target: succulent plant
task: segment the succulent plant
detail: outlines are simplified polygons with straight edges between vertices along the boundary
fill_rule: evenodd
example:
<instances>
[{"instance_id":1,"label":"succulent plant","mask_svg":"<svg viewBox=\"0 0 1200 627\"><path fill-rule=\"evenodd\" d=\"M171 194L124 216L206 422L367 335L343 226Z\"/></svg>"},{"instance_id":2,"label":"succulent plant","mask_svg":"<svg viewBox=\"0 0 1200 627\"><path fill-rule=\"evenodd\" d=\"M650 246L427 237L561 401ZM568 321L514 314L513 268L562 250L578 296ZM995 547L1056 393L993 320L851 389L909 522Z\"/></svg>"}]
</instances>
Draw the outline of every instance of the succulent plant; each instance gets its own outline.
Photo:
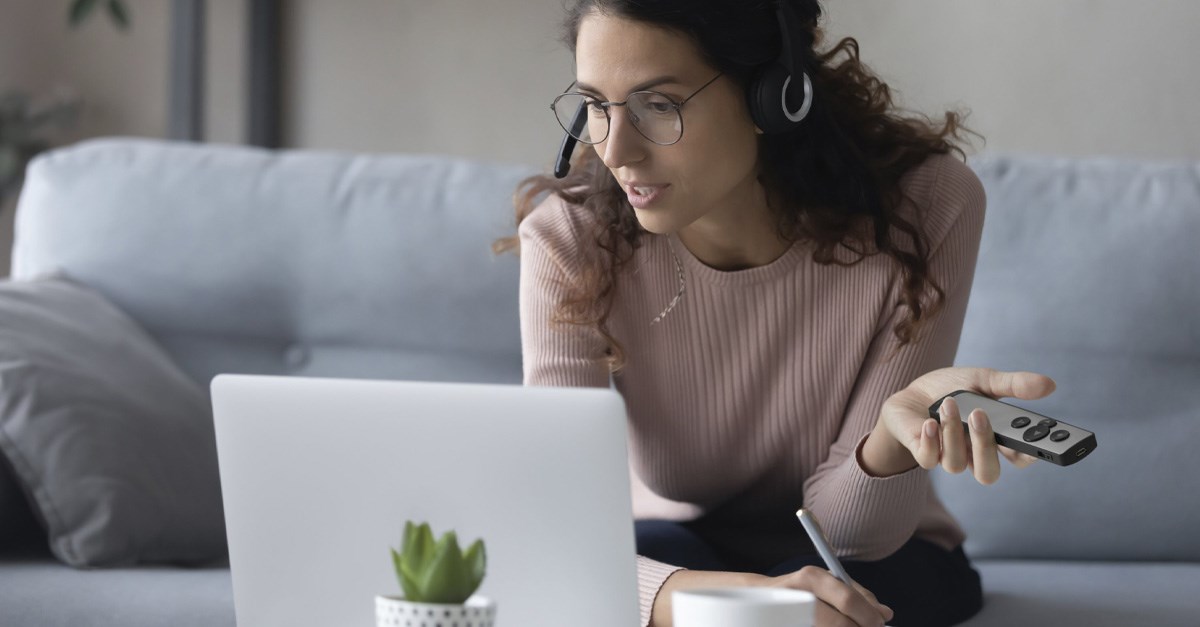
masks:
<instances>
[{"instance_id":1,"label":"succulent plant","mask_svg":"<svg viewBox=\"0 0 1200 627\"><path fill-rule=\"evenodd\" d=\"M427 523L415 524L411 521L406 521L401 551L391 550L394 566L406 600L425 603L462 604L476 591L482 582L486 569L486 550L482 540L477 540L464 552L460 549L455 531L446 532L435 544L433 532Z\"/></svg>"},{"instance_id":2,"label":"succulent plant","mask_svg":"<svg viewBox=\"0 0 1200 627\"><path fill-rule=\"evenodd\" d=\"M69 128L78 117L81 109L80 100L77 95L61 90L50 97L35 99L21 92L0 93L0 202L18 189L27 163L36 154L52 146L46 131Z\"/></svg>"},{"instance_id":3,"label":"succulent plant","mask_svg":"<svg viewBox=\"0 0 1200 627\"><path fill-rule=\"evenodd\" d=\"M129 11L122 0L73 0L69 10L69 23L75 28L88 19L98 5L102 4L106 5L109 14L113 22L122 30L127 30L131 22Z\"/></svg>"}]
</instances>

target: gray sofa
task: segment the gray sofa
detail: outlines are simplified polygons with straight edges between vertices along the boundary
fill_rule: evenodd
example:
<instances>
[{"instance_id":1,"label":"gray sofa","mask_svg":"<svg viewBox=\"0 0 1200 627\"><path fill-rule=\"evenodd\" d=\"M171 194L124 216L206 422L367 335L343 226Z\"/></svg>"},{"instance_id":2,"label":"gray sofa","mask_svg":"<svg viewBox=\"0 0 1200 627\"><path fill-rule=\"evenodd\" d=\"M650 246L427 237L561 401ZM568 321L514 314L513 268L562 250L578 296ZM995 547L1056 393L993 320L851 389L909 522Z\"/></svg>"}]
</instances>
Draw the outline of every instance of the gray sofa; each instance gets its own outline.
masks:
<instances>
[{"instance_id":1,"label":"gray sofa","mask_svg":"<svg viewBox=\"0 0 1200 627\"><path fill-rule=\"evenodd\" d=\"M201 387L219 372L519 383L520 379L516 259L491 255L491 240L512 233L510 195L527 168L431 157L262 151L236 147L109 138L45 154L32 165L19 206L13 280L22 281L58 271L100 291L140 323ZM1194 242L1200 235L1200 170L1195 165L1088 159L990 157L972 160L990 195L987 224L957 363L1044 372L1059 381L1059 392L1028 407L1095 430L1100 448L1080 464L1065 469L1042 463L1021 472L1006 468L1000 484L984 488L962 477L934 476L938 491L969 532L968 549L983 574L987 607L968 625L1200 625L1200 462L1193 449L1200 439L1200 270ZM190 568L154 566L79 571L58 563L34 533L0 551L0 625L220 626L235 623L227 561Z\"/></svg>"}]
</instances>

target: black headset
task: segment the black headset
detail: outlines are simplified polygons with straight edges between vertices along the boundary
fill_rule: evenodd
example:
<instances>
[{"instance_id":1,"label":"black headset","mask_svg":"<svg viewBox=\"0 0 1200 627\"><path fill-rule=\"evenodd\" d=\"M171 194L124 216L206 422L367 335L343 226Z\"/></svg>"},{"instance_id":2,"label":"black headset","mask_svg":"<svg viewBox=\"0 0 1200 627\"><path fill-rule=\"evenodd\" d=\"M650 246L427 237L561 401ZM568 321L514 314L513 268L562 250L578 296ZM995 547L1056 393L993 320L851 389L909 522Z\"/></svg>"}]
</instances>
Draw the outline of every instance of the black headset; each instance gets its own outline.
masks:
<instances>
[{"instance_id":1,"label":"black headset","mask_svg":"<svg viewBox=\"0 0 1200 627\"><path fill-rule=\"evenodd\" d=\"M811 108L813 97L813 88L809 76L803 69L802 50L792 44L799 40L800 30L798 22L787 0L776 1L776 12L781 32L781 49L778 57L758 70L748 85L746 95L750 113L755 123L764 133L773 134L789 132L795 130L808 114ZM792 109L789 105L789 93L793 91L792 80L798 72L803 85L803 100L798 108Z\"/></svg>"},{"instance_id":2,"label":"black headset","mask_svg":"<svg viewBox=\"0 0 1200 627\"><path fill-rule=\"evenodd\" d=\"M813 87L807 72L803 71L801 49L792 45L800 31L798 22L787 0L778 0L775 4L781 35L781 46L779 56L756 71L747 87L746 94L749 111L754 122L764 133L773 134L794 131L809 113L813 99ZM565 133L555 160L554 174L556 178L564 178L570 170L570 159L577 143L576 139L569 133ZM792 109L789 105L789 95L793 90L792 79L798 70L801 77L803 88L803 100L798 108ZM572 118L571 128L578 133L586 123L586 103L581 103Z\"/></svg>"}]
</instances>

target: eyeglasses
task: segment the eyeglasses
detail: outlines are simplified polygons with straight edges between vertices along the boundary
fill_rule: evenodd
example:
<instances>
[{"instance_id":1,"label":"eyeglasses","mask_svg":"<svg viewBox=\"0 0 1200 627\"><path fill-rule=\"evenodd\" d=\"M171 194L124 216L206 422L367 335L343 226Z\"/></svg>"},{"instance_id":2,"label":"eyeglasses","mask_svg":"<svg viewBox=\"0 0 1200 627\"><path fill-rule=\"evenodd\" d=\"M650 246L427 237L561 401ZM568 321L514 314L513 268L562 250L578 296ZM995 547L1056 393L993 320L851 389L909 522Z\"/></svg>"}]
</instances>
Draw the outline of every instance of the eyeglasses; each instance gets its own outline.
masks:
<instances>
[{"instance_id":1,"label":"eyeglasses","mask_svg":"<svg viewBox=\"0 0 1200 627\"><path fill-rule=\"evenodd\" d=\"M578 141L592 145L603 142L609 134L611 118L610 108L618 106L626 106L630 121L642 136L658 145L671 145L678 142L682 136L683 124L681 110L684 105L723 74L719 73L679 103L667 95L649 90L632 92L624 102L602 101L592 96L576 92L567 92L560 95L552 102L551 107L561 127Z\"/></svg>"}]
</instances>

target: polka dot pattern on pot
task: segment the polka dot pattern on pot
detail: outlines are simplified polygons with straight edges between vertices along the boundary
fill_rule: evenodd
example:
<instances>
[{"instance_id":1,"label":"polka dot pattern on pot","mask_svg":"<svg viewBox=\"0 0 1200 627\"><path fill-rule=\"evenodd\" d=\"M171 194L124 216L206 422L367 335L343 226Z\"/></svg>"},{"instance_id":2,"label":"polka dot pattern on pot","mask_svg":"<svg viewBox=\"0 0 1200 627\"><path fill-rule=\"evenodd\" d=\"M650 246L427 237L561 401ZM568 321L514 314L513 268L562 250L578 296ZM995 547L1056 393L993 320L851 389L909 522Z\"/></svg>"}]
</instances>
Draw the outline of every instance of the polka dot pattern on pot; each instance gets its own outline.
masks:
<instances>
[{"instance_id":1,"label":"polka dot pattern on pot","mask_svg":"<svg viewBox=\"0 0 1200 627\"><path fill-rule=\"evenodd\" d=\"M473 597L464 604L458 605L423 603L410 602L398 597L376 596L376 611L377 627L494 627L496 608L495 602L482 597Z\"/></svg>"}]
</instances>

